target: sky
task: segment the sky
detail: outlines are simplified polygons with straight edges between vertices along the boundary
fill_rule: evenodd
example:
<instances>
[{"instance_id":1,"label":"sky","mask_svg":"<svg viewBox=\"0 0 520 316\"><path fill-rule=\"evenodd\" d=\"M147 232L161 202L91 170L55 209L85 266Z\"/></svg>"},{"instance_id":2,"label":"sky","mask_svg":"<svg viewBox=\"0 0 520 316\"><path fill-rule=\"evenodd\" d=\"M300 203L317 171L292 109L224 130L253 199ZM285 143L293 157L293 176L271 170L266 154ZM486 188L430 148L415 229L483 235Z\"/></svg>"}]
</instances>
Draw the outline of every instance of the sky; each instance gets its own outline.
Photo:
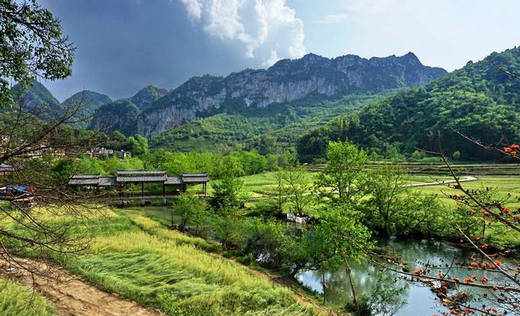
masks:
<instances>
[{"instance_id":1,"label":"sky","mask_svg":"<svg viewBox=\"0 0 520 316\"><path fill-rule=\"evenodd\" d=\"M58 99L62 100L76 92L87 89L107 94L114 99L129 97L145 86L151 84L170 89L174 88L193 76L206 74L225 75L247 68L266 68L283 58L298 58L310 52L329 57L354 54L364 57L402 55L412 51L426 65L442 67L450 71L462 67L470 60L477 61L494 51L500 51L520 45L520 20L516 17L520 9L520 1L516 0L40 0L41 4L51 10L61 21L64 31L76 47L72 76L64 80L44 83Z\"/></svg>"}]
</instances>

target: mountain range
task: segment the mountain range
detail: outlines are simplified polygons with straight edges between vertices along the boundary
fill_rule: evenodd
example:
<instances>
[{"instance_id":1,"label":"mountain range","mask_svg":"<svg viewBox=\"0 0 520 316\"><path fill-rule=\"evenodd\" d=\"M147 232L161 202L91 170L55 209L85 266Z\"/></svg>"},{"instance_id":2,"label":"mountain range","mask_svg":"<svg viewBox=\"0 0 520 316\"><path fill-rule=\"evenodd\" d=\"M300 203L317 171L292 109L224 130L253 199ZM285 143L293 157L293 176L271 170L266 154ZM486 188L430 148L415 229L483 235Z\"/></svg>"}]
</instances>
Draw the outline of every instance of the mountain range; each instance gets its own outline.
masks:
<instances>
[{"instance_id":1,"label":"mountain range","mask_svg":"<svg viewBox=\"0 0 520 316\"><path fill-rule=\"evenodd\" d=\"M308 54L298 60L283 59L266 69L247 69L224 77L207 75L192 78L173 90L162 89L154 86L145 87L130 98L112 101L108 96L87 90L75 94L60 104L42 84L36 82L26 93L18 93L18 100L29 108L53 108L55 112L64 111L79 104L83 106L77 116L85 119L82 125L108 133L118 130L127 135L140 134L149 136L158 135L197 120L225 114L235 114L249 116L254 116L261 112L268 116L274 113L289 109L302 112L302 108L325 102L333 102L349 96L372 95L405 88L424 85L447 74L444 69L425 66L412 52L402 56L376 57L368 59L353 55L347 55L331 59L312 54Z\"/></svg>"},{"instance_id":2,"label":"mountain range","mask_svg":"<svg viewBox=\"0 0 520 316\"><path fill-rule=\"evenodd\" d=\"M401 91L387 97L371 102L355 111L324 126L308 133L298 141L298 152L302 161L311 161L317 158L324 157L328 140L347 140L380 153L393 148L398 152L410 154L424 150L431 152L443 152L447 155L466 160L487 160L504 157L497 149L520 142L520 47L497 53L493 53L479 62L469 62L464 67L426 85Z\"/></svg>"},{"instance_id":3,"label":"mountain range","mask_svg":"<svg viewBox=\"0 0 520 316\"><path fill-rule=\"evenodd\" d=\"M348 95L374 93L425 84L446 74L446 70L424 66L414 54L410 53L400 57L392 56L384 58L365 59L354 55L348 55L331 59L312 54L308 54L300 59L292 60L287 59L279 61L268 69L255 70L249 69L223 77L210 76L194 77L145 108L137 120L138 132L147 135L153 135L181 125L198 117L208 116L217 113L235 111L242 112L252 109L264 109L277 104L286 104L312 97L316 100L334 100Z\"/></svg>"},{"instance_id":4,"label":"mountain range","mask_svg":"<svg viewBox=\"0 0 520 316\"><path fill-rule=\"evenodd\" d=\"M298 151L303 162L324 156L326 142L343 138L380 153L393 147L404 153L411 153L420 149L435 150L440 141L446 151L464 159L485 159L489 156L475 142L497 147L520 141L520 48L513 48L500 53L494 53L477 63L469 62L465 67L448 74L444 69L424 66L414 54L367 59L352 55L331 59L312 54L293 60L281 60L269 68L257 70L249 69L222 77L206 75L192 78L173 90L147 86L130 98L112 101L108 96L87 90L81 91L60 104L42 84L35 82L28 91L16 85L12 90L20 105L43 119L47 119L81 103L84 107L79 114L87 118L83 125L106 132L120 131L127 135L142 134L149 136L154 146L182 150L248 147L260 148L269 143L292 145L298 142ZM470 143L459 135L465 135L476 140Z\"/></svg>"}]
</instances>

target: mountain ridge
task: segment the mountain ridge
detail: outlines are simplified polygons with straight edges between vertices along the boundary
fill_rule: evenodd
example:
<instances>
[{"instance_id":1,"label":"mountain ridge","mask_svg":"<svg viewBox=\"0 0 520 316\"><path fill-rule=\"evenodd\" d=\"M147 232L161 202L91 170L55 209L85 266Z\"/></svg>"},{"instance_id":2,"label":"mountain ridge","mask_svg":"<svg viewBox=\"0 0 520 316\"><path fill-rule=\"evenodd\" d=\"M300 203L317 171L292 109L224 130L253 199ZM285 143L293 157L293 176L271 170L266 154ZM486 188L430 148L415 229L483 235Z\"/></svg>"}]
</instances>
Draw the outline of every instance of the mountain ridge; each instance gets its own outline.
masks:
<instances>
[{"instance_id":1,"label":"mountain ridge","mask_svg":"<svg viewBox=\"0 0 520 316\"><path fill-rule=\"evenodd\" d=\"M232 73L226 77L206 75L191 78L143 110L138 121L138 132L147 135L153 135L181 125L205 114L229 107L246 109L251 107L258 108L266 108L274 104L281 104L302 100L311 95L331 100L352 94L375 93L425 84L446 74L443 68L424 66L413 52L402 56L376 57L368 59L353 55L346 55L331 59L310 53L299 59L283 59L266 69L248 69Z\"/></svg>"},{"instance_id":2,"label":"mountain ridge","mask_svg":"<svg viewBox=\"0 0 520 316\"><path fill-rule=\"evenodd\" d=\"M440 150L438 146L442 146L442 150L451 155L456 152L456 156L469 160L480 160L495 159L500 156L495 151L482 148L460 135L465 135L483 145L500 148L520 141L520 46L500 52L494 52L478 62L469 62L462 68L424 86L407 90L369 104L359 109L356 114L339 120L330 122L328 126L312 131L300 139L298 149L301 160L306 162L325 156L326 149L324 144L331 140L347 140L380 153L392 147L403 153L410 154L419 149L436 152Z\"/></svg>"}]
</instances>

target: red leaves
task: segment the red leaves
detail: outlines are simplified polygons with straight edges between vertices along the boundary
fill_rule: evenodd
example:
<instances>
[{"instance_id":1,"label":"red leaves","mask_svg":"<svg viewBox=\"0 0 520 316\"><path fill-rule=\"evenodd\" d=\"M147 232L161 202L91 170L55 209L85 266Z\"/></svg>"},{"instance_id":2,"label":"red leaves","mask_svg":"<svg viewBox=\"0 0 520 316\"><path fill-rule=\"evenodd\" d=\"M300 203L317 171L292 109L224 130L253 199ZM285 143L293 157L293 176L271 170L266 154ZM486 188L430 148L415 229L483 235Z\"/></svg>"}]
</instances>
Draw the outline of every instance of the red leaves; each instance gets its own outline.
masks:
<instances>
[{"instance_id":1,"label":"red leaves","mask_svg":"<svg viewBox=\"0 0 520 316\"><path fill-rule=\"evenodd\" d=\"M475 261L472 261L469 265L470 268L475 269L479 269L480 267L480 263Z\"/></svg>"},{"instance_id":2,"label":"red leaves","mask_svg":"<svg viewBox=\"0 0 520 316\"><path fill-rule=\"evenodd\" d=\"M495 260L494 262L484 261L485 262L481 262L473 261L471 262L466 266L470 269L475 269L490 270L494 270L498 267L496 266L501 266L501 261L499 260Z\"/></svg>"},{"instance_id":3,"label":"red leaves","mask_svg":"<svg viewBox=\"0 0 520 316\"><path fill-rule=\"evenodd\" d=\"M516 157L520 151L520 145L518 144L513 144L502 148L502 151L507 154L511 156Z\"/></svg>"},{"instance_id":4,"label":"red leaves","mask_svg":"<svg viewBox=\"0 0 520 316\"><path fill-rule=\"evenodd\" d=\"M463 281L464 284L471 284L475 282L476 280L477 279L473 276L468 276L464 278Z\"/></svg>"},{"instance_id":5,"label":"red leaves","mask_svg":"<svg viewBox=\"0 0 520 316\"><path fill-rule=\"evenodd\" d=\"M479 247L481 248L479 249L486 250L490 247L490 245L486 243L482 243Z\"/></svg>"},{"instance_id":6,"label":"red leaves","mask_svg":"<svg viewBox=\"0 0 520 316\"><path fill-rule=\"evenodd\" d=\"M425 271L425 269L420 267L416 267L413 271L412 274L416 276L419 276L424 275Z\"/></svg>"}]
</instances>

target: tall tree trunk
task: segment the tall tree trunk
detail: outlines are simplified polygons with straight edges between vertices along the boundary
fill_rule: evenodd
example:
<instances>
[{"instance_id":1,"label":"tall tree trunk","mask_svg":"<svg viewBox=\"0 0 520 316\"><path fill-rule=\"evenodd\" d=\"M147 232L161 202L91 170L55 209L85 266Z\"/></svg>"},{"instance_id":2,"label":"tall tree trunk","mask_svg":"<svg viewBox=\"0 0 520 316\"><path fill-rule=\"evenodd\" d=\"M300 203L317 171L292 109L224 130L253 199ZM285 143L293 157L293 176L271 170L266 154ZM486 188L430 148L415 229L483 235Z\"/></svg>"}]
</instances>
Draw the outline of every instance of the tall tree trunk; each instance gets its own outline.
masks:
<instances>
[{"instance_id":1,"label":"tall tree trunk","mask_svg":"<svg viewBox=\"0 0 520 316\"><path fill-rule=\"evenodd\" d=\"M357 308L358 304L358 303L355 289L351 275L351 268L348 266L347 265L346 272L348 276L349 282L351 289L352 296L353 302L353 303Z\"/></svg>"},{"instance_id":2,"label":"tall tree trunk","mask_svg":"<svg viewBox=\"0 0 520 316\"><path fill-rule=\"evenodd\" d=\"M325 273L321 272L321 283L323 291L323 302L325 305L326 301L326 288L325 277Z\"/></svg>"}]
</instances>

